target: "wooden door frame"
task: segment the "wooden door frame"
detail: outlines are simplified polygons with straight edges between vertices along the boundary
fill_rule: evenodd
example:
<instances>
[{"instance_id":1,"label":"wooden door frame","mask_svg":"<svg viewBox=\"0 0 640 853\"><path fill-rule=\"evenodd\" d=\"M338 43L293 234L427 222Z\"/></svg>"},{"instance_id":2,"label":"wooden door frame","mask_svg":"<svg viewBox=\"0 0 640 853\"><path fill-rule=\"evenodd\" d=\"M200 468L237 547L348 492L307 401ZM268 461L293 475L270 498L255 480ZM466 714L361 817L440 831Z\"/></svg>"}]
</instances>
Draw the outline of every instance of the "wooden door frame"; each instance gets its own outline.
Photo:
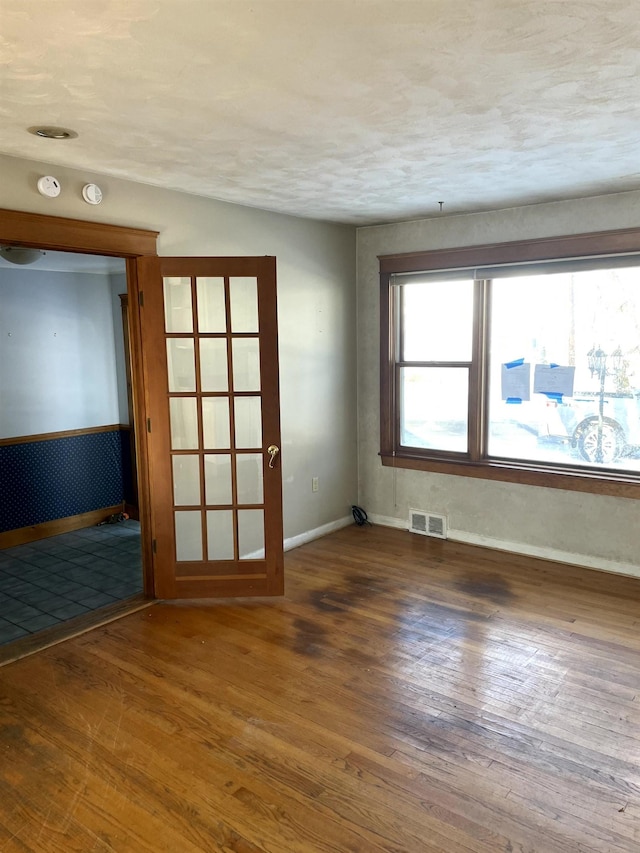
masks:
<instances>
[{"instance_id":1,"label":"wooden door frame","mask_svg":"<svg viewBox=\"0 0 640 853\"><path fill-rule=\"evenodd\" d=\"M130 495L132 504L127 503L125 496L125 510L131 518L139 519L138 479L135 440L136 423L133 393L132 367L129 312L129 292L119 295L121 307L121 317L123 334L127 395L128 417L127 423L129 430L129 436L128 440L131 456L130 472L132 492Z\"/></svg>"},{"instance_id":2,"label":"wooden door frame","mask_svg":"<svg viewBox=\"0 0 640 853\"><path fill-rule=\"evenodd\" d=\"M146 424L147 410L142 354L138 280L138 259L142 257L157 256L157 238L159 232L148 230L4 209L0 209L0 244L40 248L53 251L62 251L118 257L125 259L129 305L136 308L129 311L129 328L131 349L134 414L138 424ZM137 459L144 593L147 598L155 598L150 495L148 471L149 464L146 432L140 428L136 432L136 455Z\"/></svg>"}]
</instances>

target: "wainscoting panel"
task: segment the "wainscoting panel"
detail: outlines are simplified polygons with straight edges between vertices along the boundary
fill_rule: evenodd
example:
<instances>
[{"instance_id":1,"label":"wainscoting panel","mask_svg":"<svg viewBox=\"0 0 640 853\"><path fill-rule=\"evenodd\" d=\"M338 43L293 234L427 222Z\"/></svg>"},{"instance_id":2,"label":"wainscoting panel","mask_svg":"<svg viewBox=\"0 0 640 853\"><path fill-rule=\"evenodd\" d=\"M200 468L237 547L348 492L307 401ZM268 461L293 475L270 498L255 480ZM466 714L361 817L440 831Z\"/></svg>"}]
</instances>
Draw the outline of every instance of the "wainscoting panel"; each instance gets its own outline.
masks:
<instances>
[{"instance_id":1,"label":"wainscoting panel","mask_svg":"<svg viewBox=\"0 0 640 853\"><path fill-rule=\"evenodd\" d=\"M36 436L30 441L22 437L15 440L3 440L0 444L0 487L3 491L0 506L0 532L36 525L62 518L84 514L103 508L122 504L124 497L123 468L123 444L120 425L76 431L72 434ZM127 459L127 471L131 465Z\"/></svg>"}]
</instances>

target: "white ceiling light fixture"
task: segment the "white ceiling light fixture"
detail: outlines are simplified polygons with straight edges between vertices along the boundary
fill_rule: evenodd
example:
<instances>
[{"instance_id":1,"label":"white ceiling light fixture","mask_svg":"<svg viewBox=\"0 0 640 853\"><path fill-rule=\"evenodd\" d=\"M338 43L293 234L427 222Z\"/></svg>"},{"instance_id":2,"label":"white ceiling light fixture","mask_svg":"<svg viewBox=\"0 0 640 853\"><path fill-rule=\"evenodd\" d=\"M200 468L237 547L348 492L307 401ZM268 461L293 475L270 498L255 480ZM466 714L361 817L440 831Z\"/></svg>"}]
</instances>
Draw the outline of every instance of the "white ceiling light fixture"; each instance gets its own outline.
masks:
<instances>
[{"instance_id":1,"label":"white ceiling light fixture","mask_svg":"<svg viewBox=\"0 0 640 853\"><path fill-rule=\"evenodd\" d=\"M14 246L4 246L0 248L0 257L9 262L18 265L26 265L33 264L45 254L43 250L35 248Z\"/></svg>"},{"instance_id":2,"label":"white ceiling light fixture","mask_svg":"<svg viewBox=\"0 0 640 853\"><path fill-rule=\"evenodd\" d=\"M64 140L76 138L78 137L78 133L71 129L57 126L35 126L27 129L29 133L42 138L58 140Z\"/></svg>"}]
</instances>

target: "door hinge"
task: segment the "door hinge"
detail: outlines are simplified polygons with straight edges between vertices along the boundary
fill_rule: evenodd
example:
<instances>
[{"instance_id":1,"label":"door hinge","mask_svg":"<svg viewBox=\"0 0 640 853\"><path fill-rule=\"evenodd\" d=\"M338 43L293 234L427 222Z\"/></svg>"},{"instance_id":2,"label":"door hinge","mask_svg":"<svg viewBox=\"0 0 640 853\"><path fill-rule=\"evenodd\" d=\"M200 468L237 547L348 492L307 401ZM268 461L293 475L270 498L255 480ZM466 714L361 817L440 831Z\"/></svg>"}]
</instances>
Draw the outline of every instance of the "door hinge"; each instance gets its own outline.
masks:
<instances>
[{"instance_id":1,"label":"door hinge","mask_svg":"<svg viewBox=\"0 0 640 853\"><path fill-rule=\"evenodd\" d=\"M138 296L139 306L142 307L144 306L144 296L142 291L139 291Z\"/></svg>"},{"instance_id":2,"label":"door hinge","mask_svg":"<svg viewBox=\"0 0 640 853\"><path fill-rule=\"evenodd\" d=\"M147 418L147 430L149 434L151 431L151 419L149 418Z\"/></svg>"},{"instance_id":3,"label":"door hinge","mask_svg":"<svg viewBox=\"0 0 640 853\"><path fill-rule=\"evenodd\" d=\"M152 541L152 548L153 554L156 554L157 552L157 541L158 540L154 539Z\"/></svg>"}]
</instances>

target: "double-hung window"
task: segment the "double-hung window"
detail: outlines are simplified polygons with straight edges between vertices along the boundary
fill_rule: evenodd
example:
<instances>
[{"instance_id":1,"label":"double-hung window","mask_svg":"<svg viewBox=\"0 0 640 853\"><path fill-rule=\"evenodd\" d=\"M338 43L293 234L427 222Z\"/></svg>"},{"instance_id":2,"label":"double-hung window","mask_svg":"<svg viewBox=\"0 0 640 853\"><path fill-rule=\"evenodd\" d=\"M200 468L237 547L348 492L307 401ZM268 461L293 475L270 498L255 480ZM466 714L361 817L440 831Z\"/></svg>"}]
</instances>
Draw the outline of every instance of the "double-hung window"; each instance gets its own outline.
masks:
<instances>
[{"instance_id":1,"label":"double-hung window","mask_svg":"<svg viewBox=\"0 0 640 853\"><path fill-rule=\"evenodd\" d=\"M640 497L640 229L628 231L381 257L381 453L383 464L605 493Z\"/></svg>"}]
</instances>

